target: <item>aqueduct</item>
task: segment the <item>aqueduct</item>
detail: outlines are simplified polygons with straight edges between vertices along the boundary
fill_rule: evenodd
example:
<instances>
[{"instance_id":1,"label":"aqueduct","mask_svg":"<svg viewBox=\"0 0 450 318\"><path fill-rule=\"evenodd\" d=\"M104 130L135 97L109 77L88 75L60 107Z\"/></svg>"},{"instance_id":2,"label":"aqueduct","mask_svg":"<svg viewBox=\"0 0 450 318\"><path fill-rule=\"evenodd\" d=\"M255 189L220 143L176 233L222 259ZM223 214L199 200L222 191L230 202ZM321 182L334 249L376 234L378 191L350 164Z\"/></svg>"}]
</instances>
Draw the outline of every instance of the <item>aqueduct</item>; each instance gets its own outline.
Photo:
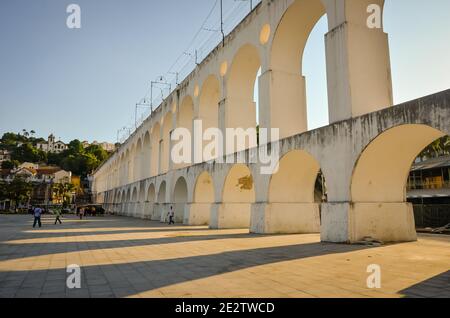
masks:
<instances>
[{"instance_id":1,"label":"aqueduct","mask_svg":"<svg viewBox=\"0 0 450 318\"><path fill-rule=\"evenodd\" d=\"M385 5L383 0L263 0L179 86L94 175L93 188L97 201L112 213L163 221L170 206L174 206L177 222L193 225L208 225L212 228L249 228L252 233L321 233L322 242L356 242L368 236L388 242L415 241L416 235L412 206L406 201L406 184L411 165L422 149L438 138L450 134L450 90L393 107L388 37L382 28L369 28L367 7L371 4ZM280 168L273 174L260 174L260 163L221 163L213 156L193 165L172 163L170 153L172 148L171 133L182 126L192 132L195 120L203 120L203 131L210 127L229 128L255 128L257 112L253 97L254 83L259 71L259 127L280 129ZM313 131L307 131L306 80L302 75L302 56L308 37L317 21L326 13L329 30L325 37L330 125ZM244 149L237 148L227 155L249 159L261 148L270 149L270 145L257 145L249 142ZM326 180L326 198L319 198L315 193L318 174Z\"/></svg>"}]
</instances>

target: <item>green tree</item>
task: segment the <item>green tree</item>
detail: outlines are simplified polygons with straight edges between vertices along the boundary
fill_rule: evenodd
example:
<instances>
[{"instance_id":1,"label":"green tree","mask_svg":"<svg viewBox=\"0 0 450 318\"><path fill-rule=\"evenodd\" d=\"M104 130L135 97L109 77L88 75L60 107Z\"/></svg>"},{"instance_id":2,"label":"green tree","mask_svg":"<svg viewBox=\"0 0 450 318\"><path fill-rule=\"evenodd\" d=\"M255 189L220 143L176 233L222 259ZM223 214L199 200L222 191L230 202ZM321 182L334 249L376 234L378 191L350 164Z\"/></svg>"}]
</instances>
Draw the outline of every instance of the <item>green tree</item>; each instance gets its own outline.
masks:
<instances>
[{"instance_id":1,"label":"green tree","mask_svg":"<svg viewBox=\"0 0 450 318\"><path fill-rule=\"evenodd\" d=\"M24 143L19 147L17 147L12 151L11 156L12 160L16 160L23 163L24 162L30 162L34 163L41 162L45 162L47 158L45 152L42 151L35 148L32 144L28 143Z\"/></svg>"},{"instance_id":2,"label":"green tree","mask_svg":"<svg viewBox=\"0 0 450 318\"><path fill-rule=\"evenodd\" d=\"M48 153L47 156L47 164L51 165L60 166L61 166L61 163L64 158L64 153Z\"/></svg>"},{"instance_id":3,"label":"green tree","mask_svg":"<svg viewBox=\"0 0 450 318\"><path fill-rule=\"evenodd\" d=\"M89 154L83 153L84 154L71 155L63 159L61 163L61 167L65 170L70 171L74 174L79 176L86 177L88 174L99 166L100 162L93 154Z\"/></svg>"},{"instance_id":4,"label":"green tree","mask_svg":"<svg viewBox=\"0 0 450 318\"><path fill-rule=\"evenodd\" d=\"M91 145L85 149L86 153L91 154L92 154L101 162L102 162L107 159L109 155L107 151L104 150L101 146L97 145Z\"/></svg>"},{"instance_id":5,"label":"green tree","mask_svg":"<svg viewBox=\"0 0 450 318\"><path fill-rule=\"evenodd\" d=\"M11 170L17 168L20 164L20 162L16 160L11 160L13 161L6 161L2 162L1 167L3 169Z\"/></svg>"},{"instance_id":6,"label":"green tree","mask_svg":"<svg viewBox=\"0 0 450 318\"><path fill-rule=\"evenodd\" d=\"M450 136L446 136L437 140L432 143L426 148L423 150L419 157L423 160L434 158L436 158L442 156L450 155Z\"/></svg>"},{"instance_id":7,"label":"green tree","mask_svg":"<svg viewBox=\"0 0 450 318\"><path fill-rule=\"evenodd\" d=\"M1 144L3 149L14 150L12 149L16 148L19 143L23 143L29 141L25 137L18 134L12 133L5 133L2 137L0 141Z\"/></svg>"},{"instance_id":8,"label":"green tree","mask_svg":"<svg viewBox=\"0 0 450 318\"><path fill-rule=\"evenodd\" d=\"M0 181L0 201L2 201L8 199L8 185L5 181L1 180Z\"/></svg>"},{"instance_id":9,"label":"green tree","mask_svg":"<svg viewBox=\"0 0 450 318\"><path fill-rule=\"evenodd\" d=\"M6 188L7 198L11 200L14 204L14 206L16 206L20 203L27 203L29 200L31 196L32 188L32 184L27 181L23 178L19 177L16 177L11 183L7 184Z\"/></svg>"},{"instance_id":10,"label":"green tree","mask_svg":"<svg viewBox=\"0 0 450 318\"><path fill-rule=\"evenodd\" d=\"M67 153L70 155L82 154L84 151L84 149L82 143L78 140L74 140L69 143Z\"/></svg>"}]
</instances>

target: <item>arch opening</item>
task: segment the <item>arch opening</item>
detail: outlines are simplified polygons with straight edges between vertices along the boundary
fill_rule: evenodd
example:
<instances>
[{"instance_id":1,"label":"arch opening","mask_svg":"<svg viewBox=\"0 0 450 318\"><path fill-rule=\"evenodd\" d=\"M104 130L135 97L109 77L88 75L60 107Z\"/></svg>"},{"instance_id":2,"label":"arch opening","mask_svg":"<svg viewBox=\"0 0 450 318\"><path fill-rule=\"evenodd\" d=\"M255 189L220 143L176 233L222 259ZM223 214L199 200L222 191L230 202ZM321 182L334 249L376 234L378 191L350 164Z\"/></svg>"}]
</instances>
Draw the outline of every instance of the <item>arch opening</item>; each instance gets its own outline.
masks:
<instances>
[{"instance_id":1,"label":"arch opening","mask_svg":"<svg viewBox=\"0 0 450 318\"><path fill-rule=\"evenodd\" d=\"M191 96L186 96L183 100L179 109L178 117L177 122L177 128L184 128L188 130L192 137L192 132L194 113L194 104ZM179 155L182 157L180 158L190 157L189 163L192 159L192 154L183 152L188 150L183 148ZM174 164L176 169L182 168L190 165L187 163L180 163L178 164Z\"/></svg>"},{"instance_id":2,"label":"arch opening","mask_svg":"<svg viewBox=\"0 0 450 318\"><path fill-rule=\"evenodd\" d=\"M222 202L215 214L212 214L211 224L214 228L216 226L219 228L250 228L250 222L252 205L255 201L256 197L255 186L252 174L249 168L245 165L241 164L237 164L232 167L228 174L224 183L222 194Z\"/></svg>"},{"instance_id":3,"label":"arch opening","mask_svg":"<svg viewBox=\"0 0 450 318\"><path fill-rule=\"evenodd\" d=\"M320 169L320 164L312 155L305 151L301 150L292 150L281 158L278 172L271 177L269 185L267 206L263 206L264 224L264 233L316 233L320 232L321 217L320 216L320 204L326 201L326 186L325 179Z\"/></svg>"},{"instance_id":4,"label":"arch opening","mask_svg":"<svg viewBox=\"0 0 450 318\"><path fill-rule=\"evenodd\" d=\"M150 133L147 131L144 137L142 150L141 165L141 169L142 173L141 173L144 179L149 178L151 175L151 144Z\"/></svg>"},{"instance_id":5,"label":"arch opening","mask_svg":"<svg viewBox=\"0 0 450 318\"><path fill-rule=\"evenodd\" d=\"M142 163L141 164L142 158L142 143L140 138L139 138L135 147L134 162L133 167L134 165L133 174L133 181L139 181L142 177L141 167Z\"/></svg>"},{"instance_id":6,"label":"arch opening","mask_svg":"<svg viewBox=\"0 0 450 318\"><path fill-rule=\"evenodd\" d=\"M219 128L219 114L220 92L220 86L219 81L216 76L210 75L205 81L202 86L201 92L199 100L199 118L202 122L202 127L203 133L210 128ZM212 160L216 158L218 154L212 153L208 156L204 156L203 161L207 161ZM209 143L203 140L203 148Z\"/></svg>"},{"instance_id":7,"label":"arch opening","mask_svg":"<svg viewBox=\"0 0 450 318\"><path fill-rule=\"evenodd\" d=\"M303 61L305 48L312 32L317 23L326 13L326 9L321 1L295 0L286 11L276 29L271 46L270 72L264 73L263 84L265 93L269 94L265 107L266 115L270 116L270 127L280 129L280 137L284 138L304 132L308 130L308 122L306 80L304 76ZM317 59L317 51L313 57ZM323 95L323 91L317 94Z\"/></svg>"},{"instance_id":8,"label":"arch opening","mask_svg":"<svg viewBox=\"0 0 450 318\"><path fill-rule=\"evenodd\" d=\"M233 153L257 146L257 136L256 129L257 125L256 114L256 103L254 99L255 79L261 66L261 61L258 50L250 44L246 44L240 48L234 57L227 80L226 114L225 128L240 128L244 130L250 129L251 133L246 136L245 141L241 144L237 144L239 138L234 137L234 149L226 149L227 154Z\"/></svg>"},{"instance_id":9,"label":"arch opening","mask_svg":"<svg viewBox=\"0 0 450 318\"><path fill-rule=\"evenodd\" d=\"M307 124L308 131L329 125L328 96L326 65L325 35L328 31L328 18L325 13L314 26L307 40L304 51L301 57L302 65L301 74L304 78L306 90Z\"/></svg>"},{"instance_id":10,"label":"arch opening","mask_svg":"<svg viewBox=\"0 0 450 318\"><path fill-rule=\"evenodd\" d=\"M135 180L135 169L136 151L136 146L137 145L133 144L130 151L129 156L129 174L128 183L133 183Z\"/></svg>"},{"instance_id":11,"label":"arch opening","mask_svg":"<svg viewBox=\"0 0 450 318\"><path fill-rule=\"evenodd\" d=\"M186 204L188 203L188 189L186 180L182 177L180 177L177 181L175 186L173 195L174 201L174 207L175 217L174 219L176 223L182 223L184 220Z\"/></svg>"},{"instance_id":12,"label":"arch opening","mask_svg":"<svg viewBox=\"0 0 450 318\"><path fill-rule=\"evenodd\" d=\"M130 151L131 150L127 149L125 157L125 163L126 167L125 168L125 184L127 184L131 183L132 174L131 173L131 164Z\"/></svg>"},{"instance_id":13,"label":"arch opening","mask_svg":"<svg viewBox=\"0 0 450 318\"><path fill-rule=\"evenodd\" d=\"M410 172L407 185L407 196L408 202L412 204L414 209L415 221L417 229L430 229L442 228L450 223L450 196L448 195L450 187L450 135L436 140L423 150L416 160Z\"/></svg>"},{"instance_id":14,"label":"arch opening","mask_svg":"<svg viewBox=\"0 0 450 318\"><path fill-rule=\"evenodd\" d=\"M167 182L163 181L160 186L159 188L157 200L157 203L162 204L167 203L166 200L166 183Z\"/></svg>"},{"instance_id":15,"label":"arch opening","mask_svg":"<svg viewBox=\"0 0 450 318\"><path fill-rule=\"evenodd\" d=\"M171 112L168 112L164 118L162 129L162 134L161 153L161 157L159 161L160 162L161 172L163 174L169 171L171 159L171 153L170 155L171 147L171 134L173 125L172 120L173 117Z\"/></svg>"},{"instance_id":16,"label":"arch opening","mask_svg":"<svg viewBox=\"0 0 450 318\"><path fill-rule=\"evenodd\" d=\"M159 123L156 123L153 127L151 133L151 159L150 166L151 176L153 177L158 175L159 174L160 164L160 145L161 137L160 135L161 127Z\"/></svg>"},{"instance_id":17,"label":"arch opening","mask_svg":"<svg viewBox=\"0 0 450 318\"><path fill-rule=\"evenodd\" d=\"M148 189L147 193L147 197L146 201L151 203L155 203L156 196L156 192L154 184L151 184Z\"/></svg>"},{"instance_id":18,"label":"arch opening","mask_svg":"<svg viewBox=\"0 0 450 318\"><path fill-rule=\"evenodd\" d=\"M413 124L394 127L382 133L365 148L355 165L351 185L351 192L352 204L351 213L353 220L352 240L359 240L368 236L387 242L413 241L417 239L413 208L411 204L407 202L407 185L412 165L421 152L432 142L446 135L446 134L434 128L424 125Z\"/></svg>"},{"instance_id":19,"label":"arch opening","mask_svg":"<svg viewBox=\"0 0 450 318\"><path fill-rule=\"evenodd\" d=\"M161 216L157 214L158 210L155 208L156 198L156 191L155 186L156 185L152 184L148 187L145 206L145 210L144 214L154 221L157 221L161 219Z\"/></svg>"},{"instance_id":20,"label":"arch opening","mask_svg":"<svg viewBox=\"0 0 450 318\"><path fill-rule=\"evenodd\" d=\"M209 173L205 171L198 177L195 185L194 192L194 201L190 209L187 222L190 225L209 225L210 221L211 214L211 210L212 206L215 202L214 182L213 179Z\"/></svg>"}]
</instances>

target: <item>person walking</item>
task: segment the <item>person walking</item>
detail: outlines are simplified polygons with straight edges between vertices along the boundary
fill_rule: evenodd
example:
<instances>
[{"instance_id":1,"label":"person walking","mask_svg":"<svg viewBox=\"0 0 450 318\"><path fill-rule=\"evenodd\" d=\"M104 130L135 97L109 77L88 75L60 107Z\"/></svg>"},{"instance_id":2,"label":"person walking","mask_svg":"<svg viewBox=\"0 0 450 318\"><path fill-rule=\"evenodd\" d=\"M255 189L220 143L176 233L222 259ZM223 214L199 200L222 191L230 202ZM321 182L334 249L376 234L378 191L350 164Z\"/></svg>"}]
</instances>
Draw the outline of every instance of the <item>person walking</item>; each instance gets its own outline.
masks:
<instances>
[{"instance_id":1,"label":"person walking","mask_svg":"<svg viewBox=\"0 0 450 318\"><path fill-rule=\"evenodd\" d=\"M33 212L34 218L33 228L35 228L38 223L40 229L42 227L41 218L42 213L42 209L38 207L36 207Z\"/></svg>"},{"instance_id":2,"label":"person walking","mask_svg":"<svg viewBox=\"0 0 450 318\"><path fill-rule=\"evenodd\" d=\"M53 209L53 212L55 216L56 217L55 222L54 224L56 225L58 221L60 225L61 223L62 225L61 217L62 211L61 213L61 208L57 207Z\"/></svg>"},{"instance_id":3,"label":"person walking","mask_svg":"<svg viewBox=\"0 0 450 318\"><path fill-rule=\"evenodd\" d=\"M174 218L175 214L174 216L173 206L170 207L169 216L169 225L175 224Z\"/></svg>"},{"instance_id":4,"label":"person walking","mask_svg":"<svg viewBox=\"0 0 450 318\"><path fill-rule=\"evenodd\" d=\"M79 211L79 216L80 220L82 220L84 216L85 212L85 209L83 208L82 207Z\"/></svg>"}]
</instances>

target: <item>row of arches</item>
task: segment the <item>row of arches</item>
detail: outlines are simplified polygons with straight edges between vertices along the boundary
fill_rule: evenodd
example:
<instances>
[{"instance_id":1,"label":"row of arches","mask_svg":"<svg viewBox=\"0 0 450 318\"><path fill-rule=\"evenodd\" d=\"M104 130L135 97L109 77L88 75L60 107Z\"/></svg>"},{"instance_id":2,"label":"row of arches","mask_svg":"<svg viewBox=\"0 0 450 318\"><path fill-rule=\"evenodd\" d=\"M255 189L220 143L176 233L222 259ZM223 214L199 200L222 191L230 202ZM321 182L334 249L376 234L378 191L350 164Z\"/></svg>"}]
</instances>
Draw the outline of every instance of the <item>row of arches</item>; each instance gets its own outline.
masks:
<instances>
[{"instance_id":1,"label":"row of arches","mask_svg":"<svg viewBox=\"0 0 450 318\"><path fill-rule=\"evenodd\" d=\"M405 186L412 164L419 153L432 142L444 136L444 132L425 125L404 125L399 127L388 130L375 139L363 152L359 158L352 175L351 194L353 202L402 202L406 199ZM279 165L279 171L271 177L270 186L267 195L267 201L273 203L292 203L299 202L312 203L316 201L317 195L315 194L317 179L321 171L321 166L314 156L306 151L298 150L292 150L283 156ZM239 164L231 168L225 181L222 198L216 198L215 186L211 175L205 171L197 179L193 193L194 202L203 203L225 202L238 203L246 203L255 202L255 194L252 173L246 165ZM146 194L143 186L139 191L137 186L117 194L115 203L124 202L146 202L168 203L166 193L166 182L162 182L159 187L157 199L155 186L153 182L149 187ZM188 202L187 180L181 176L175 184L173 197L175 203ZM383 167L375 170L374 167Z\"/></svg>"},{"instance_id":2,"label":"row of arches","mask_svg":"<svg viewBox=\"0 0 450 318\"><path fill-rule=\"evenodd\" d=\"M214 126L223 130L229 128L255 128L259 125L263 127L280 129L280 138L292 136L308 130L307 117L306 80L303 74L303 57L306 45L313 29L321 18L331 14L333 18L328 22L330 31L338 22L332 13L335 8L326 0L291 0L284 4L280 0L270 5L264 2L250 17L249 27L228 46L221 59L211 61L216 67L204 67L209 74L202 76L199 82L187 83L174 95L178 95L157 116L152 122L151 127L147 127L129 142L130 146L121 151L112 162L106 182L114 187L121 186L140 180L166 173L171 170L185 167L189 164L172 165L170 158L171 144L170 140L172 129L177 128L187 128L192 134L193 120L203 120L203 131ZM368 97L365 101L359 100L366 108L358 114L348 113L349 117L391 105L392 101L382 100ZM235 147L232 152L255 146L256 137L248 140L243 149ZM378 55L389 49L380 43ZM382 81L388 81L383 87L389 91L389 77L385 76ZM375 89L373 93L382 96L387 95ZM359 14L366 18L367 12L363 9ZM355 19L354 14L349 13L348 20ZM376 105L367 106L366 102L375 103L381 101ZM383 34L383 30L376 30L371 32ZM388 60L387 65L380 68L389 70ZM361 6L351 1L351 6ZM259 91L255 95L255 83ZM383 5L385 1L374 1ZM346 113L341 110L336 110L340 114ZM329 105L332 112L335 105ZM202 158L206 161L214 158Z\"/></svg>"},{"instance_id":3,"label":"row of arches","mask_svg":"<svg viewBox=\"0 0 450 318\"><path fill-rule=\"evenodd\" d=\"M333 196L334 187L327 185L337 183L341 186L349 185L350 205L354 232L352 237L356 240L369 235L388 241L410 241L416 238L412 208L406 200L406 188L409 172L414 161L423 149L437 139L449 134L447 130L440 130L424 124L407 124L391 128L380 134L364 147L355 161L350 179L347 183L341 179L336 182L335 178L342 178L342 174L327 168L322 159L310 150L292 149L284 153L279 163L279 170L265 181L255 182L255 171L253 167L242 164L230 166L224 178L220 178L217 174L208 170L202 171L193 179L188 176L180 176L170 190L165 179L157 189L152 182L148 187L146 195L144 186L139 191L138 187L117 192L114 203L121 204L147 202L160 205L158 218L164 218L164 210L169 204L174 207L177 222L196 225L207 224L215 228L249 228L256 233L314 233L323 231L327 224L327 195ZM147 213L143 204L141 213Z\"/></svg>"}]
</instances>

